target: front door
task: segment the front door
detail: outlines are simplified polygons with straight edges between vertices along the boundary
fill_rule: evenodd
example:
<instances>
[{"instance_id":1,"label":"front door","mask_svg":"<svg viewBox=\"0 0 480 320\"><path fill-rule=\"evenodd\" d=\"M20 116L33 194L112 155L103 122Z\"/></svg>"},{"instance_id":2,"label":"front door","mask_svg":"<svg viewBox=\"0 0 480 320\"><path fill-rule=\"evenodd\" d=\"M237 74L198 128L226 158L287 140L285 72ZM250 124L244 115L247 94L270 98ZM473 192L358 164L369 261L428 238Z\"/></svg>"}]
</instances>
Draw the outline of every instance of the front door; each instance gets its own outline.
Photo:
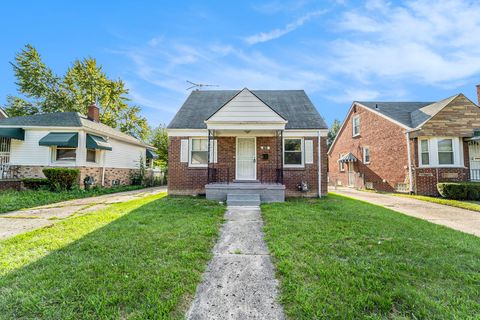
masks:
<instances>
[{"instance_id":1,"label":"front door","mask_svg":"<svg viewBox=\"0 0 480 320\"><path fill-rule=\"evenodd\" d=\"M242 138L238 137L237 140L236 171L236 180L256 180L256 138Z\"/></svg>"},{"instance_id":2,"label":"front door","mask_svg":"<svg viewBox=\"0 0 480 320\"><path fill-rule=\"evenodd\" d=\"M354 187L355 183L355 178L354 163L352 162L348 162L348 184L350 187Z\"/></svg>"},{"instance_id":3,"label":"front door","mask_svg":"<svg viewBox=\"0 0 480 320\"><path fill-rule=\"evenodd\" d=\"M469 145L470 167L470 179L474 181L479 181L480 179L480 144L476 143L472 143Z\"/></svg>"}]
</instances>

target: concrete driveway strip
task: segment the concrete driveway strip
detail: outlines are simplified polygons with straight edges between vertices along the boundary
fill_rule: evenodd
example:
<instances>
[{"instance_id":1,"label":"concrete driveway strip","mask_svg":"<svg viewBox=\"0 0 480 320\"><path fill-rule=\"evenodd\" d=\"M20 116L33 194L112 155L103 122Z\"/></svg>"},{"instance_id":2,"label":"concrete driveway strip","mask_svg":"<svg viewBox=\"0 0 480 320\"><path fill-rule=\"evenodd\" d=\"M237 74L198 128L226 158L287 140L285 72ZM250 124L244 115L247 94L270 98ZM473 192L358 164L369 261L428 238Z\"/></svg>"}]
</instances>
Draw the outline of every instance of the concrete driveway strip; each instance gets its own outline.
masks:
<instances>
[{"instance_id":1,"label":"concrete driveway strip","mask_svg":"<svg viewBox=\"0 0 480 320\"><path fill-rule=\"evenodd\" d=\"M480 212L472 211L440 204L428 202L411 198L390 195L356 190L347 188L337 188L333 193L339 194L383 206L398 212L411 216L426 220L430 222L448 227L457 230L477 236L480 236Z\"/></svg>"},{"instance_id":2,"label":"concrete driveway strip","mask_svg":"<svg viewBox=\"0 0 480 320\"><path fill-rule=\"evenodd\" d=\"M14 236L21 233L52 225L57 222L68 218L74 214L82 214L96 210L102 209L114 203L127 201L163 192L166 192L166 187L156 187L116 193L94 197L78 199L57 203L29 209L0 214L0 240Z\"/></svg>"},{"instance_id":3,"label":"concrete driveway strip","mask_svg":"<svg viewBox=\"0 0 480 320\"><path fill-rule=\"evenodd\" d=\"M262 222L259 207L229 207L225 215L226 221L221 230L221 236L213 250L214 256L208 266L187 316L188 319L285 319L282 307L278 304L278 283L275 278L273 265L266 244L263 239Z\"/></svg>"}]
</instances>

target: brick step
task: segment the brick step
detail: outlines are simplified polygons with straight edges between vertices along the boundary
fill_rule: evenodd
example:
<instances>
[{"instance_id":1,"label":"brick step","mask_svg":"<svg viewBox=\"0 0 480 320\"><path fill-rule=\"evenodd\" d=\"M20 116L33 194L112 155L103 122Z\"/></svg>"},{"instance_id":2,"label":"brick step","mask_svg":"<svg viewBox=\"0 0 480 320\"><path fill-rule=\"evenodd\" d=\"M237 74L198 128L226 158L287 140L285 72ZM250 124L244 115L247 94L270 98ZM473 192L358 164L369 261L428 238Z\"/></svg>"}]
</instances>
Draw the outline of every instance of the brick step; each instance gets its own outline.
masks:
<instances>
[{"instance_id":1,"label":"brick step","mask_svg":"<svg viewBox=\"0 0 480 320\"><path fill-rule=\"evenodd\" d=\"M259 206L261 202L260 199L260 195L258 194L227 194L227 205L230 206Z\"/></svg>"}]
</instances>

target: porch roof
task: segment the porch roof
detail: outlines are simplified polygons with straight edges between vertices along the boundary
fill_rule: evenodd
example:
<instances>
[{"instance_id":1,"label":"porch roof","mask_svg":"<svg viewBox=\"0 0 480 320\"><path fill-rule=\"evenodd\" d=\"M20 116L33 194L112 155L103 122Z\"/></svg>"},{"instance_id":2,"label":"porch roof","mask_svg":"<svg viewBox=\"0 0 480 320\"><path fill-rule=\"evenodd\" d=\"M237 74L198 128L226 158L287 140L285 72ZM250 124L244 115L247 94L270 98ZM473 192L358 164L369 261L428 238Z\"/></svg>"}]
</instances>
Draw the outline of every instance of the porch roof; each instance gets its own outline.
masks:
<instances>
[{"instance_id":1,"label":"porch roof","mask_svg":"<svg viewBox=\"0 0 480 320\"><path fill-rule=\"evenodd\" d=\"M356 162L358 159L350 152L344 156L337 161L341 163L352 162Z\"/></svg>"},{"instance_id":2,"label":"porch roof","mask_svg":"<svg viewBox=\"0 0 480 320\"><path fill-rule=\"evenodd\" d=\"M25 138L25 131L21 128L0 128L0 137L7 138L15 139L20 140L24 140Z\"/></svg>"}]
</instances>

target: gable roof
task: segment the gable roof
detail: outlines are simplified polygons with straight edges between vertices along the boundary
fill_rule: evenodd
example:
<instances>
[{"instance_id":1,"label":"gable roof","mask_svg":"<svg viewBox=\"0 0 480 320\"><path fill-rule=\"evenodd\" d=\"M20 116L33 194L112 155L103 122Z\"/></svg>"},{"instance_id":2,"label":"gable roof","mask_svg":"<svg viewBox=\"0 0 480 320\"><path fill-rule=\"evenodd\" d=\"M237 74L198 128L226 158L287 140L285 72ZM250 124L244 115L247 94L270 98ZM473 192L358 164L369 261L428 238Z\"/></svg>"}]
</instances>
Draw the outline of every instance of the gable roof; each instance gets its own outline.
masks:
<instances>
[{"instance_id":1,"label":"gable roof","mask_svg":"<svg viewBox=\"0 0 480 320\"><path fill-rule=\"evenodd\" d=\"M125 141L146 146L146 144L130 135L126 134L107 125L89 120L86 116L76 112L58 112L54 113L49 113L0 119L0 127L53 127L51 128L60 127L85 128L105 134L106 136L115 137Z\"/></svg>"},{"instance_id":2,"label":"gable roof","mask_svg":"<svg viewBox=\"0 0 480 320\"><path fill-rule=\"evenodd\" d=\"M252 93L283 118L289 122L286 125L286 129L326 129L328 128L324 120L313 105L304 90L251 90ZM200 90L196 91L192 91L182 106L168 126L169 129L206 129L207 127L204 121L215 113L230 100L239 93L239 90Z\"/></svg>"},{"instance_id":3,"label":"gable roof","mask_svg":"<svg viewBox=\"0 0 480 320\"><path fill-rule=\"evenodd\" d=\"M3 118L8 118L8 116L4 110L0 107L0 119Z\"/></svg>"}]
</instances>

